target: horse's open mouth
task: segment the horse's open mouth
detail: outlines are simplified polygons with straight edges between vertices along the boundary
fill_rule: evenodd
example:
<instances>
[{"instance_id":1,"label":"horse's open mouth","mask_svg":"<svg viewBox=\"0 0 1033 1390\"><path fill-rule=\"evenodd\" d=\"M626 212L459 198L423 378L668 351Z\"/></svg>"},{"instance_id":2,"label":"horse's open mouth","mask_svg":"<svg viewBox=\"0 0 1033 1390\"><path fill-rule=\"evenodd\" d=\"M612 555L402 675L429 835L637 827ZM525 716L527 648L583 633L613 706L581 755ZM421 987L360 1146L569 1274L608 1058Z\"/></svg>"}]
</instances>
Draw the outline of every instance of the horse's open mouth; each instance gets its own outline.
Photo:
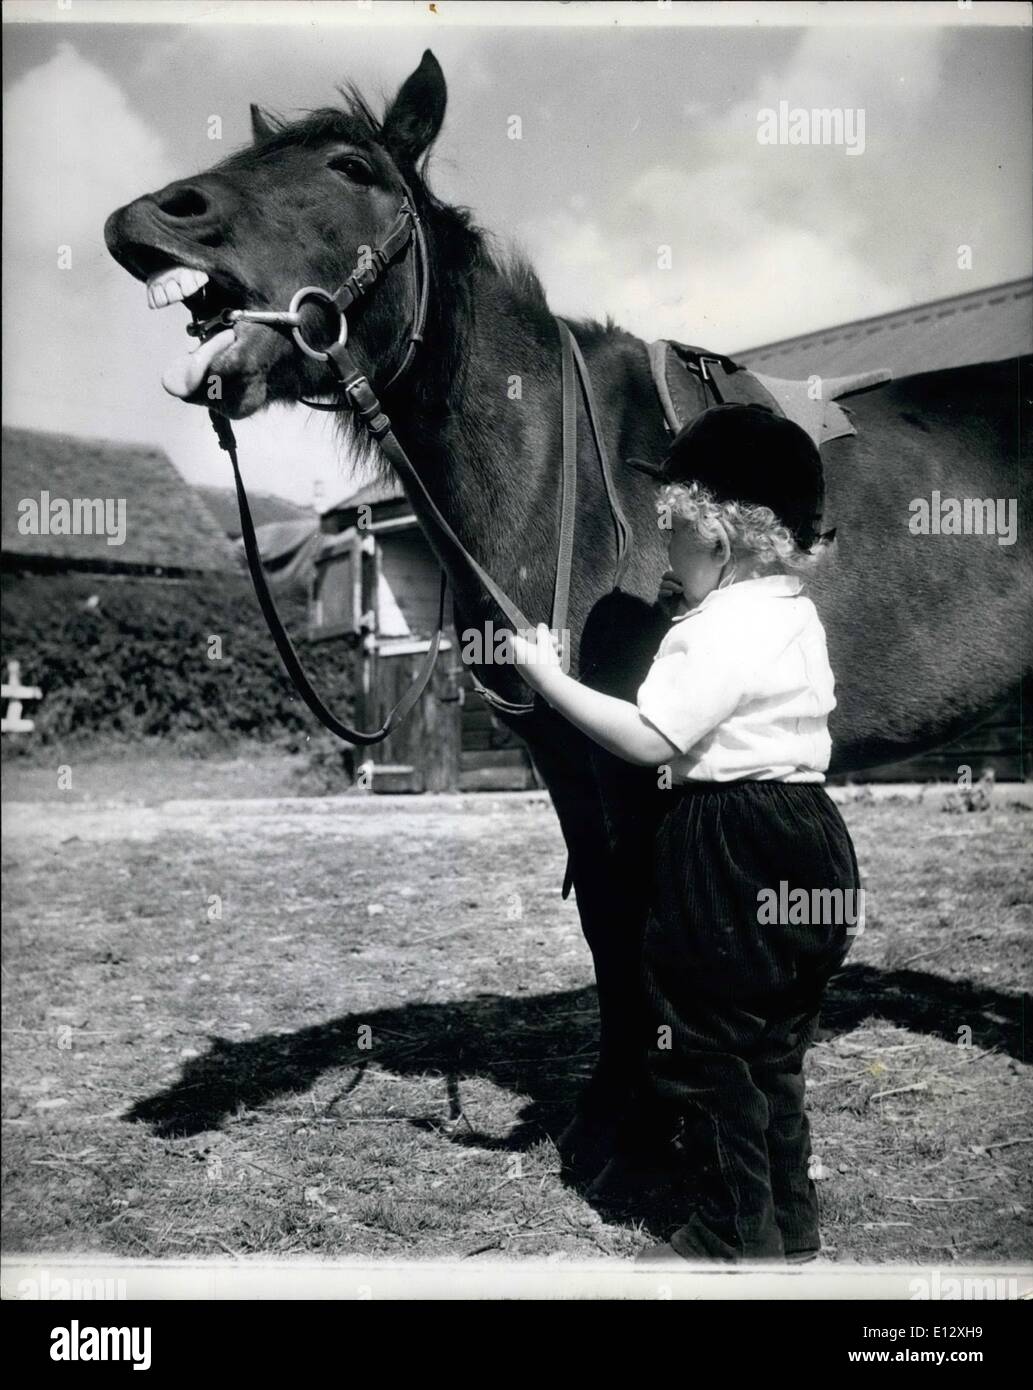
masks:
<instances>
[{"instance_id":1,"label":"horse's open mouth","mask_svg":"<svg viewBox=\"0 0 1033 1390\"><path fill-rule=\"evenodd\" d=\"M233 317L227 324L227 311L266 312L276 318L268 292L253 286L236 271L236 261L227 266L224 251L154 238L148 216L133 206L113 212L104 227L108 248L120 265L145 286L148 306L153 310L182 304L190 318L181 322L195 330L193 336L184 338L179 355L166 366L160 377L165 391L188 404L201 405L231 418L245 418L270 402L270 375L278 372L281 379L279 394L284 400L295 396L288 369L293 355L290 336L265 322Z\"/></svg>"},{"instance_id":2,"label":"horse's open mouth","mask_svg":"<svg viewBox=\"0 0 1033 1390\"><path fill-rule=\"evenodd\" d=\"M216 320L223 310L243 308L251 295L230 277L174 262L154 271L146 280L147 303L151 309L163 309L175 304L183 304L196 324ZM166 391L180 399L188 400L196 395L210 373L221 375L215 367L217 359L225 359L221 364L230 372L235 368L227 355L240 339L237 327L221 327L215 322L202 338L183 351L163 372L162 385Z\"/></svg>"}]
</instances>

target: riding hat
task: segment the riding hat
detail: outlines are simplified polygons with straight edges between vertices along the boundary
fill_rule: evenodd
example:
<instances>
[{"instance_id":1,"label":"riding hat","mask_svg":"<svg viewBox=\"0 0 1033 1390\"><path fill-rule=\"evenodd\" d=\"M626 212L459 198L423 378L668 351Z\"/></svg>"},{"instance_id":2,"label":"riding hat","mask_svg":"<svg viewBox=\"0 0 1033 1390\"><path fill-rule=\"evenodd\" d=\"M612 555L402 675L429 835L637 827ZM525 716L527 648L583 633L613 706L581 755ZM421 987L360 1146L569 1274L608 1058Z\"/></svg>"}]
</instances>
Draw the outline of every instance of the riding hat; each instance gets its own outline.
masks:
<instances>
[{"instance_id":1,"label":"riding hat","mask_svg":"<svg viewBox=\"0 0 1033 1390\"><path fill-rule=\"evenodd\" d=\"M737 502L768 507L793 535L800 547L807 550L820 540L831 540L835 532L819 533L825 497L823 472L819 449L800 426L763 405L727 403L707 408L679 431L658 468L637 462L636 466L664 483L698 482L719 502Z\"/></svg>"}]
</instances>

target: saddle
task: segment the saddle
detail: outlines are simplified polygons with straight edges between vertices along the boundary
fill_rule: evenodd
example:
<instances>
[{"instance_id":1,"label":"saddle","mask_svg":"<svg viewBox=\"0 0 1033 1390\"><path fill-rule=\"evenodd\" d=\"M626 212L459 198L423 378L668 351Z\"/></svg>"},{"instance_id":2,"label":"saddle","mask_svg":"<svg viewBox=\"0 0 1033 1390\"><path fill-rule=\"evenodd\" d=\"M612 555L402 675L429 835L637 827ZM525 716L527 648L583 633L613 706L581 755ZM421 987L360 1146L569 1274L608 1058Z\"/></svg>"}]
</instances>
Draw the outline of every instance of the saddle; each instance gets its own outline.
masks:
<instances>
[{"instance_id":1,"label":"saddle","mask_svg":"<svg viewBox=\"0 0 1033 1390\"><path fill-rule=\"evenodd\" d=\"M846 410L836 403L841 398L877 387L892 379L892 372L886 368L821 380L821 399L814 399L809 381L782 379L756 374L728 357L672 340L656 340L648 345L651 370L667 426L672 435L712 403L760 404L796 423L808 433L818 448L832 440L857 433Z\"/></svg>"}]
</instances>

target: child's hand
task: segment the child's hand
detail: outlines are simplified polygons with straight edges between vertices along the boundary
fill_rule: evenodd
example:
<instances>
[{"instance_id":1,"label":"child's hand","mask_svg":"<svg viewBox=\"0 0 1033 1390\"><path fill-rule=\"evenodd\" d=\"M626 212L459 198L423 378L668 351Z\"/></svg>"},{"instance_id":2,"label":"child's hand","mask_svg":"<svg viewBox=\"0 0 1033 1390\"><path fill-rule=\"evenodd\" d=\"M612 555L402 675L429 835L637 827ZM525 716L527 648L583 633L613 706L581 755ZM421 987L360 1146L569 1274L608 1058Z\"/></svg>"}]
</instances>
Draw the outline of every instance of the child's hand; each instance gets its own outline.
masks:
<instances>
[{"instance_id":1,"label":"child's hand","mask_svg":"<svg viewBox=\"0 0 1033 1390\"><path fill-rule=\"evenodd\" d=\"M685 609L683 585L673 571L667 570L663 576L661 581L658 599L659 604L670 617Z\"/></svg>"},{"instance_id":2,"label":"child's hand","mask_svg":"<svg viewBox=\"0 0 1033 1390\"><path fill-rule=\"evenodd\" d=\"M555 640L546 624L542 623L537 625L533 634L526 630L512 633L510 639L510 649L514 663L520 668L522 677L532 688L541 692L562 673L562 645Z\"/></svg>"}]
</instances>

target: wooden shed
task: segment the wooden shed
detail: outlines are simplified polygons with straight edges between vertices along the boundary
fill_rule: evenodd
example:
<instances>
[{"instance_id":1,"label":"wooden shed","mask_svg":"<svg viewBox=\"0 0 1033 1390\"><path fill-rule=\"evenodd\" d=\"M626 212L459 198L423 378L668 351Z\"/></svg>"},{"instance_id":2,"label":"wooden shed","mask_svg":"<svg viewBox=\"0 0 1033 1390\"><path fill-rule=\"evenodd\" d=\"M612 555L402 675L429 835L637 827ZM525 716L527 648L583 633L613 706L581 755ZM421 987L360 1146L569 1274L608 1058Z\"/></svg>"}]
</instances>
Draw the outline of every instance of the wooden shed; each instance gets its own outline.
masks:
<instances>
[{"instance_id":1,"label":"wooden shed","mask_svg":"<svg viewBox=\"0 0 1033 1390\"><path fill-rule=\"evenodd\" d=\"M412 513L400 484L377 482L363 488L322 513L322 541L315 558L310 601L309 640L339 642L355 664L356 720L361 727L376 727L420 669L436 626L440 579L439 566ZM495 715L473 687L471 676L461 662L456 633L447 627L432 682L410 717L385 741L362 752L372 772L372 789L382 792L522 790L540 785L524 744Z\"/></svg>"}]
</instances>

